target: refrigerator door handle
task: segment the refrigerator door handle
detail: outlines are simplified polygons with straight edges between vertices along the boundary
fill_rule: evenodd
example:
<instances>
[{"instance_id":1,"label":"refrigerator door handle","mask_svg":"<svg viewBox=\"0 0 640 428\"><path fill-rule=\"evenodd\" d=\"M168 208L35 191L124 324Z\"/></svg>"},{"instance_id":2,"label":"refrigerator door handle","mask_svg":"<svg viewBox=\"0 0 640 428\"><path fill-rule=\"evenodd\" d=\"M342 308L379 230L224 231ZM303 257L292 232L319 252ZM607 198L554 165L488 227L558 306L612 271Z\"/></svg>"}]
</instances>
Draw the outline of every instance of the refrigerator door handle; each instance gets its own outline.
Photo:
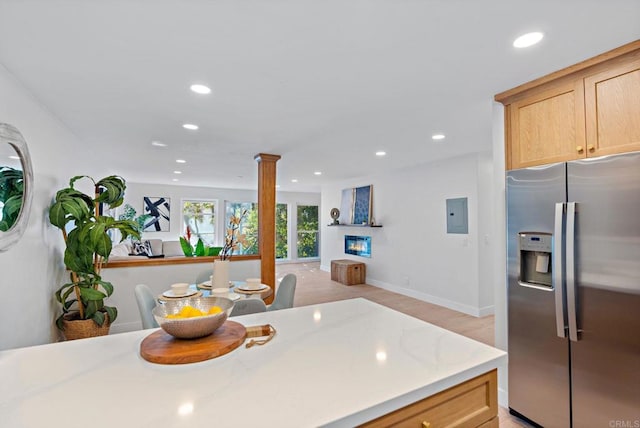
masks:
<instances>
[{"instance_id":1,"label":"refrigerator door handle","mask_svg":"<svg viewBox=\"0 0 640 428\"><path fill-rule=\"evenodd\" d=\"M577 324L576 304L575 251L575 223L577 207L577 203L573 202L567 202L567 209L566 238L566 265L567 309L569 332L569 336L570 340L575 342L579 340Z\"/></svg>"},{"instance_id":2,"label":"refrigerator door handle","mask_svg":"<svg viewBox=\"0 0 640 428\"><path fill-rule=\"evenodd\" d=\"M552 272L553 272L552 280L555 293L555 312L557 332L557 337L565 338L566 336L565 298L565 294L562 271L562 265L564 249L562 243L563 224L565 212L565 203L555 203L555 218L553 240Z\"/></svg>"}]
</instances>

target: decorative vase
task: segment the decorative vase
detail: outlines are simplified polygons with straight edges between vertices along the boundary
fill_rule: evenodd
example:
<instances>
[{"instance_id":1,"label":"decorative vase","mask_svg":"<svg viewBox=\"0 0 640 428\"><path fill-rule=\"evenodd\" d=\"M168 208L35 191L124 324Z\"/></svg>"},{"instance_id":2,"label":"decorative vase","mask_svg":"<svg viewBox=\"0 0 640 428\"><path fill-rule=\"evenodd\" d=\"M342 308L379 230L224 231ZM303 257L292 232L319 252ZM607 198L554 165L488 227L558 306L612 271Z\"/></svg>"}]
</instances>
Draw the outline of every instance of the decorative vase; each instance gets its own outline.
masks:
<instances>
[{"instance_id":1,"label":"decorative vase","mask_svg":"<svg viewBox=\"0 0 640 428\"><path fill-rule=\"evenodd\" d=\"M229 266L230 260L215 260L214 262L212 280L212 288L229 288Z\"/></svg>"},{"instance_id":2,"label":"decorative vase","mask_svg":"<svg viewBox=\"0 0 640 428\"><path fill-rule=\"evenodd\" d=\"M73 340L108 335L110 328L110 322L106 313L105 314L105 321L102 326L97 325L93 320L83 320L77 319L77 314L63 317L63 326L64 327L63 334L66 340Z\"/></svg>"}]
</instances>

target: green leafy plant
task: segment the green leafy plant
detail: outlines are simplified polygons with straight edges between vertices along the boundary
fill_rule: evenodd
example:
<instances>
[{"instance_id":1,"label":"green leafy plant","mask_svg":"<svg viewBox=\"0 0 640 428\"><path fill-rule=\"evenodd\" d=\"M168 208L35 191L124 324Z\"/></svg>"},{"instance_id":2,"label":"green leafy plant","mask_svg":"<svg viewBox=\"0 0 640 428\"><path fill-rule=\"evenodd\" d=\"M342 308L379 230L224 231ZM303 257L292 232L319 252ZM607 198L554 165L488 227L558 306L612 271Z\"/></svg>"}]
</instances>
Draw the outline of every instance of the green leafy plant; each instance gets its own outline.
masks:
<instances>
[{"instance_id":1,"label":"green leafy plant","mask_svg":"<svg viewBox=\"0 0 640 428\"><path fill-rule=\"evenodd\" d=\"M196 257L207 256L218 256L223 247L211 247L204 244L201 238L199 238L194 248L191 244L191 233L190 228L191 227L187 226L186 231L186 236L179 238L182 250L185 256L189 257L198 256Z\"/></svg>"},{"instance_id":2,"label":"green leafy plant","mask_svg":"<svg viewBox=\"0 0 640 428\"><path fill-rule=\"evenodd\" d=\"M100 275L103 264L109 257L112 247L112 241L108 231L119 230L123 240L130 236L140 239L138 226L133 220L117 220L108 216L100 215L100 207L102 203L108 209L114 208L122 204L126 187L125 179L118 176L109 176L98 181L88 176L74 176L69 183L69 187L59 190L49 210L49 219L52 224L61 230L66 246L64 254L64 262L70 273L71 281L61 286L55 293L56 300L62 304L62 313L56 320L57 327L63 330L63 320L73 316L83 320L91 319L98 325L104 325L106 313L110 323L117 318L117 308L104 305L104 299L112 295L113 287L111 283L103 280ZM80 179L89 179L93 184L95 194L94 198L74 188L74 184Z\"/></svg>"},{"instance_id":3,"label":"green leafy plant","mask_svg":"<svg viewBox=\"0 0 640 428\"><path fill-rule=\"evenodd\" d=\"M24 186L23 173L21 170L12 168L7 166L1 166L0 171L0 231L8 231L15 223L21 210L24 191Z\"/></svg>"}]
</instances>

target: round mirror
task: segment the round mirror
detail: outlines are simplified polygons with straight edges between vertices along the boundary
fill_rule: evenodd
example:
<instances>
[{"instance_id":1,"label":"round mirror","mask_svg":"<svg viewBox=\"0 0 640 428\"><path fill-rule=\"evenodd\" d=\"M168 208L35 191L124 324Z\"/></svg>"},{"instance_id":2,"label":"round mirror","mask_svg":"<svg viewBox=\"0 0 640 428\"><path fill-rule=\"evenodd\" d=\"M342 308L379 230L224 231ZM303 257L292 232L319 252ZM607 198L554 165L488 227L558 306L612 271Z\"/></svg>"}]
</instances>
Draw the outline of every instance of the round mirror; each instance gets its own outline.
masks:
<instances>
[{"instance_id":1,"label":"round mirror","mask_svg":"<svg viewBox=\"0 0 640 428\"><path fill-rule=\"evenodd\" d=\"M19 131L11 125L0 123L0 251L5 251L21 238L27 225L32 197L32 190L33 176L30 157L25 140Z\"/></svg>"}]
</instances>

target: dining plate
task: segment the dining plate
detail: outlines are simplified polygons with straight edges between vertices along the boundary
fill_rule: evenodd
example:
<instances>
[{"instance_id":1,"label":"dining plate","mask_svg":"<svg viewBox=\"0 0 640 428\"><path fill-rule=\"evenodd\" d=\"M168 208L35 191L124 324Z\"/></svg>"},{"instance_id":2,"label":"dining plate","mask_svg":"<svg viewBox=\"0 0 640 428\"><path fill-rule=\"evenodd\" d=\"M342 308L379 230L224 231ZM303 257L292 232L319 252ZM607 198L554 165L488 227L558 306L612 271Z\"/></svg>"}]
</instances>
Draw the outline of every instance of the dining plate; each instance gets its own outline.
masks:
<instances>
[{"instance_id":1,"label":"dining plate","mask_svg":"<svg viewBox=\"0 0 640 428\"><path fill-rule=\"evenodd\" d=\"M211 281L205 281L199 284L198 283L198 288L206 289L210 289L212 288Z\"/></svg>"},{"instance_id":2,"label":"dining plate","mask_svg":"<svg viewBox=\"0 0 640 428\"><path fill-rule=\"evenodd\" d=\"M265 284L260 284L256 286L254 285L245 284L243 285L239 285L235 287L239 289L239 290L246 291L259 291L263 290L269 286Z\"/></svg>"},{"instance_id":3,"label":"dining plate","mask_svg":"<svg viewBox=\"0 0 640 428\"><path fill-rule=\"evenodd\" d=\"M212 286L211 281L205 281L197 285L197 289L198 288L206 290L211 290L212 288ZM229 285L230 287L234 286L234 285L233 281L229 281Z\"/></svg>"},{"instance_id":4,"label":"dining plate","mask_svg":"<svg viewBox=\"0 0 640 428\"><path fill-rule=\"evenodd\" d=\"M238 294L233 292L230 292L227 297L228 298L233 301L236 301L240 299L241 297L242 296Z\"/></svg>"},{"instance_id":5,"label":"dining plate","mask_svg":"<svg viewBox=\"0 0 640 428\"><path fill-rule=\"evenodd\" d=\"M188 290L186 293L182 294L177 294L172 291L174 290L168 290L164 292L161 294L165 297L172 298L182 298L191 296L197 293L199 291L195 290Z\"/></svg>"}]
</instances>

